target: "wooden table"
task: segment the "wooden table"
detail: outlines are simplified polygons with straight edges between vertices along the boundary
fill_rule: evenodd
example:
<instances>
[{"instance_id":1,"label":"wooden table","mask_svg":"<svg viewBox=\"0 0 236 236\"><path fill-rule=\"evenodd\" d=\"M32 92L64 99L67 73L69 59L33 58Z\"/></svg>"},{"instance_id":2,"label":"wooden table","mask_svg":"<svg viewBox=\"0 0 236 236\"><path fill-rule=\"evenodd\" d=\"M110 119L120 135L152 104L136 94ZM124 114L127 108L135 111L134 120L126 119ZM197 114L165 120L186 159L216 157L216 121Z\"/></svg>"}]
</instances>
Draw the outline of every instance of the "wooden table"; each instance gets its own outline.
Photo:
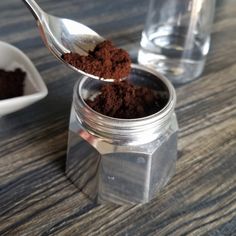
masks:
<instances>
[{"instance_id":1,"label":"wooden table","mask_svg":"<svg viewBox=\"0 0 236 236\"><path fill-rule=\"evenodd\" d=\"M48 86L49 94L45 99L30 107L0 119L0 235L89 235L125 236L168 235L236 235L236 0L219 1L213 28L211 48L203 75L196 81L177 88L178 101L176 110L180 127L177 168L175 175L167 186L154 200L147 204L133 206L97 205L89 201L84 194L78 191L65 176L65 166L69 115L73 87L78 75L57 61L44 46L41 40L33 18L22 2L18 0L0 1L0 39L13 44L25 52L36 66ZM120 1L101 0L97 1L73 0L38 0L39 5L52 14L74 19L83 22L128 51L135 61L146 10L147 1L124 0Z\"/></svg>"}]
</instances>

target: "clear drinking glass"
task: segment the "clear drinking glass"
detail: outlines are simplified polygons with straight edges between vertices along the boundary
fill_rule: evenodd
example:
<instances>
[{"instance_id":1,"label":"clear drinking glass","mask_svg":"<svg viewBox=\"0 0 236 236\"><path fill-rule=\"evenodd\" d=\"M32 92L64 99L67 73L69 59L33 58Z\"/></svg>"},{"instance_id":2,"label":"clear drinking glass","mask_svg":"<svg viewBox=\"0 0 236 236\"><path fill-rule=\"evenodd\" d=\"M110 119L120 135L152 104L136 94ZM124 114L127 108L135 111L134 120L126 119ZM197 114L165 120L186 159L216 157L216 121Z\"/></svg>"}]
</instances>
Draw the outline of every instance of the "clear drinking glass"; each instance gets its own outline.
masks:
<instances>
[{"instance_id":1,"label":"clear drinking glass","mask_svg":"<svg viewBox=\"0 0 236 236\"><path fill-rule=\"evenodd\" d=\"M153 68L164 75L175 84L182 84L190 81L198 77L202 73L210 45L210 36L211 26L214 18L215 0L150 0L146 23L144 30L142 34L141 45L138 56L138 62L146 66Z\"/></svg>"}]
</instances>

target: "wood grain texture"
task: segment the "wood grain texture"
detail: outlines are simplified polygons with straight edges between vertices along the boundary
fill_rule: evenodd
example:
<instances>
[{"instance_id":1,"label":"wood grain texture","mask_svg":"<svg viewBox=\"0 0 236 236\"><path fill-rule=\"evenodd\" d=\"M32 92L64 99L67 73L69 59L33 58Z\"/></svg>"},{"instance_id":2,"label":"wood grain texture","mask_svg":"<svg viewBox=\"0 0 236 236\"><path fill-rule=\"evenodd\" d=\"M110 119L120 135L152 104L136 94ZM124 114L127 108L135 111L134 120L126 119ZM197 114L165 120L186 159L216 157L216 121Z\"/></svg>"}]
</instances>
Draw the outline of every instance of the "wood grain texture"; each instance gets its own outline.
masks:
<instances>
[{"instance_id":1,"label":"wood grain texture","mask_svg":"<svg viewBox=\"0 0 236 236\"><path fill-rule=\"evenodd\" d=\"M167 186L154 200L147 204L134 206L96 205L74 187L64 174L65 167L68 123L73 86L78 75L56 61L43 45L33 18L21 1L16 0L0 1L0 40L6 41L18 47L27 54L39 70L49 89L48 97L30 107L0 119L0 235L78 235L91 236L100 235L104 236L199 235L219 236L224 235L236 235L236 55L236 2L232 0L218 1L214 26L213 27L211 48L203 75L197 80L176 89L178 101L176 111L180 127L177 168L175 175ZM103 0L98 1L72 0L63 1L49 0L38 0L39 5L50 13L81 21L129 51L135 61L144 20L147 2L130 0L115 1Z\"/></svg>"}]
</instances>

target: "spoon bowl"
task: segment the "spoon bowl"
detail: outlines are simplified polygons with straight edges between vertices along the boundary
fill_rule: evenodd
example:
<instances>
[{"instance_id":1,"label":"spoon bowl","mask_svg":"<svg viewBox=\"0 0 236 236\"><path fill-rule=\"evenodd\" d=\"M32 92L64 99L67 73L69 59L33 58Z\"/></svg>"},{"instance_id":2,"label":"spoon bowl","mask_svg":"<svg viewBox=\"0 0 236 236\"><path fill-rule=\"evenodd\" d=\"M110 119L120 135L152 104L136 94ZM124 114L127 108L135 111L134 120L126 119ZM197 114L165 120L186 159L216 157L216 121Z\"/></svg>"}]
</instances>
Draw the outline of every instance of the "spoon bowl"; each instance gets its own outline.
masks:
<instances>
[{"instance_id":1,"label":"spoon bowl","mask_svg":"<svg viewBox=\"0 0 236 236\"><path fill-rule=\"evenodd\" d=\"M51 52L54 56L65 64L69 67L78 72L88 76L92 78L97 79L109 81L113 81L113 79L107 79L101 78L95 75L89 74L75 67L63 60L62 55L70 52L77 53L80 55L88 55L88 52L94 50L95 46L105 40L105 39L88 27L82 24L75 21L69 19L61 18L48 14L42 10L34 0L23 0L23 1L29 9L33 15L37 23L42 39L47 47Z\"/></svg>"}]
</instances>

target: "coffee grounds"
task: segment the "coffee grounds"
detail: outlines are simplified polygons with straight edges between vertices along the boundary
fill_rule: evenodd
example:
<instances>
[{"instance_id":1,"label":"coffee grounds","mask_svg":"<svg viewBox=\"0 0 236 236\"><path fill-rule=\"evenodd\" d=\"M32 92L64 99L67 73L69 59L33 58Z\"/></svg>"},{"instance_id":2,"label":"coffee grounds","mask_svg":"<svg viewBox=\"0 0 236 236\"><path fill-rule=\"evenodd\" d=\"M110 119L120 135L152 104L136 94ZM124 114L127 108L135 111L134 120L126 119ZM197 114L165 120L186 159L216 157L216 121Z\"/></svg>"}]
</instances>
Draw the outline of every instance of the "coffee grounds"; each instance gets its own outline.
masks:
<instances>
[{"instance_id":1,"label":"coffee grounds","mask_svg":"<svg viewBox=\"0 0 236 236\"><path fill-rule=\"evenodd\" d=\"M166 105L167 101L167 97L165 93L161 93L157 91L153 90L149 88L137 86L125 81L109 83L102 86L100 92L93 100L87 99L86 102L92 109L104 115L116 118L130 119L143 117L148 116L155 113L159 111Z\"/></svg>"},{"instance_id":2,"label":"coffee grounds","mask_svg":"<svg viewBox=\"0 0 236 236\"><path fill-rule=\"evenodd\" d=\"M119 80L123 78L127 77L131 69L131 60L129 55L124 49L117 48L113 45L111 41L105 40L97 45L93 51L89 51L89 54L86 56L82 56L76 53L71 52L65 54L61 57L67 62L77 68L87 73L95 75L101 78Z\"/></svg>"},{"instance_id":3,"label":"coffee grounds","mask_svg":"<svg viewBox=\"0 0 236 236\"><path fill-rule=\"evenodd\" d=\"M1 69L0 70L0 100L3 99L11 98L23 95L23 91L25 76L26 78L26 73L19 68L17 68L13 71L8 71Z\"/></svg>"}]
</instances>

